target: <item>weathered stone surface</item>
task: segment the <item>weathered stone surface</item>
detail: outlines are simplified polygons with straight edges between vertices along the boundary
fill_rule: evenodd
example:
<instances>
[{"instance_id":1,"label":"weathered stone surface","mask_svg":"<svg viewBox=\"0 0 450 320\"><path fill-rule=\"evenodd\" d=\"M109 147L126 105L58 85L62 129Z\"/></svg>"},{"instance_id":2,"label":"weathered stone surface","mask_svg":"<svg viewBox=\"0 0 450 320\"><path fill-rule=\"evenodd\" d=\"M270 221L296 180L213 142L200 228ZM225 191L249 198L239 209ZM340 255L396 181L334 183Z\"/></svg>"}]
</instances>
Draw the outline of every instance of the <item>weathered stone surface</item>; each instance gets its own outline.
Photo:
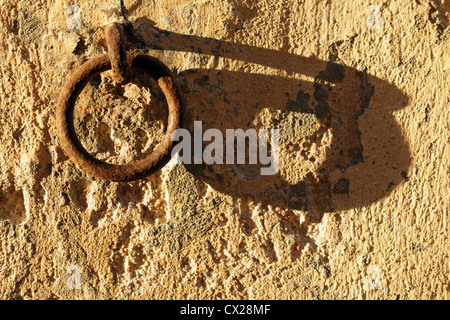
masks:
<instances>
[{"instance_id":1,"label":"weathered stone surface","mask_svg":"<svg viewBox=\"0 0 450 320\"><path fill-rule=\"evenodd\" d=\"M69 8L66 1L1 1L0 8L0 299L227 299L449 299L448 217L450 180L449 125L450 50L447 2L426 0L378 2L379 14L364 1L273 0L223 1L148 1L98 2L81 0L70 3L81 9ZM187 165L170 162L157 173L145 179L125 184L94 179L77 169L59 146L54 115L59 93L68 76L86 60L105 52L103 29L108 22L119 19L122 13L131 22L134 36L129 38L130 49L157 57L172 69L184 98L183 127L193 131L193 121L202 120L204 129L280 129L280 167L276 175L260 177L251 165ZM140 159L153 150L164 133L167 115L164 99L156 84L142 74L134 73L134 83L118 87L106 73L93 79L77 100L75 126L81 142L94 157L119 165Z\"/></svg>"}]
</instances>

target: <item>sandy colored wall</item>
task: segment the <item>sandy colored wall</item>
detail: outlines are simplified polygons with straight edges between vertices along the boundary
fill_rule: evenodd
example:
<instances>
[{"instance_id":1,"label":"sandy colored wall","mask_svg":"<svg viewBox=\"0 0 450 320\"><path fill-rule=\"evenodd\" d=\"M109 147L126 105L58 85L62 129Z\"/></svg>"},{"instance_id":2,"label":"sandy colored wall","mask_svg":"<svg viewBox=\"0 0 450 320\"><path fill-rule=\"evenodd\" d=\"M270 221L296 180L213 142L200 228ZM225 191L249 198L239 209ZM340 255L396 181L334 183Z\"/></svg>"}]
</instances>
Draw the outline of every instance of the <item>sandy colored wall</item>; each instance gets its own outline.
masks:
<instances>
[{"instance_id":1,"label":"sandy colored wall","mask_svg":"<svg viewBox=\"0 0 450 320\"><path fill-rule=\"evenodd\" d=\"M230 299L449 299L449 175L450 79L449 4L442 1L342 1L307 0L187 1L124 1L123 7L113 1L4 1L0 5L0 298L4 299ZM132 24L136 39L130 38L130 49L153 55L170 67L183 95L183 126L192 131L194 121L203 120L203 129L280 129L279 171L273 176L259 176L259 167L248 165L177 165L173 161L148 178L129 183L109 182L93 178L77 168L60 147L56 131L55 110L60 90L71 73L86 60L105 52L102 27L122 11ZM164 132L167 116L164 100L155 84L135 73L135 83L118 86L105 73L93 79L77 100L74 123L81 142L96 158L121 165L142 158L154 148ZM81 24L76 26L66 8L77 4L81 10Z\"/></svg>"}]
</instances>

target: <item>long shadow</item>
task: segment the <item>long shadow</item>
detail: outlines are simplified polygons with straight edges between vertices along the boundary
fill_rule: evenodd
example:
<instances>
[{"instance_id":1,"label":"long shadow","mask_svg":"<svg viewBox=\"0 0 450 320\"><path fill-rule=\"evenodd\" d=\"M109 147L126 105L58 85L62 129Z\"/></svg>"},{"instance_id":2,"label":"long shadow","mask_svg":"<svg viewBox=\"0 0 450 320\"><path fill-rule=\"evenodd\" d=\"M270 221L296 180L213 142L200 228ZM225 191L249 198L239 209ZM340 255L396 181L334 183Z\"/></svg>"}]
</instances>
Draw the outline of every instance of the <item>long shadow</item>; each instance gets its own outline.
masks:
<instances>
[{"instance_id":1,"label":"long shadow","mask_svg":"<svg viewBox=\"0 0 450 320\"><path fill-rule=\"evenodd\" d=\"M410 163L410 150L393 116L393 112L407 105L409 98L395 86L381 79L340 63L334 54L329 61L300 56L283 51L260 48L204 37L184 35L159 29L148 18L139 18L134 23L142 48L190 52L218 58L260 65L262 70L267 67L282 70L287 76L272 76L241 71L228 71L218 65L218 59L213 59L212 67L205 69L193 68L175 74L185 100L183 126L193 132L193 121L202 120L204 129L217 128L225 135L225 129L276 128L280 129L280 169L276 175L262 176L258 174L260 165L185 165L189 172L211 185L215 189L226 194L286 208L322 213L326 211L336 211L365 206L385 197L397 186L407 179L406 173Z\"/></svg>"}]
</instances>

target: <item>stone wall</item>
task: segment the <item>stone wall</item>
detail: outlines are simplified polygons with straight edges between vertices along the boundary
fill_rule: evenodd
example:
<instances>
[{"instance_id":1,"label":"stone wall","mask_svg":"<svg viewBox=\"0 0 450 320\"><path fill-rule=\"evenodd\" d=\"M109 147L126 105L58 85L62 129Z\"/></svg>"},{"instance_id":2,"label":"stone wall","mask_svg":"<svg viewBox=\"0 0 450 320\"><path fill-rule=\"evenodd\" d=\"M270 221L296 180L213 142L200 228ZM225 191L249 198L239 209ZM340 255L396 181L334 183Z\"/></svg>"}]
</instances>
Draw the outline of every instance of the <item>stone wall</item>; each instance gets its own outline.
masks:
<instances>
[{"instance_id":1,"label":"stone wall","mask_svg":"<svg viewBox=\"0 0 450 320\"><path fill-rule=\"evenodd\" d=\"M449 283L448 209L449 201L450 54L448 3L422 0L372 1L287 0L273 1L160 0L90 1L4 1L0 5L0 298L10 299L448 299ZM279 169L275 175L260 176L260 165L178 164L174 159L148 178L126 183L97 180L76 167L59 146L54 113L60 92L69 75L86 60L106 52L103 34L105 24L123 17L131 24L128 49L157 57L171 69L183 98L183 127L192 131L194 121L202 121L203 129L280 129ZM132 83L122 86L113 83L107 71L91 81L78 98L74 116L75 129L84 147L96 158L115 164L131 163L151 153L164 133L168 114L163 97L154 81L136 71Z\"/></svg>"}]
</instances>

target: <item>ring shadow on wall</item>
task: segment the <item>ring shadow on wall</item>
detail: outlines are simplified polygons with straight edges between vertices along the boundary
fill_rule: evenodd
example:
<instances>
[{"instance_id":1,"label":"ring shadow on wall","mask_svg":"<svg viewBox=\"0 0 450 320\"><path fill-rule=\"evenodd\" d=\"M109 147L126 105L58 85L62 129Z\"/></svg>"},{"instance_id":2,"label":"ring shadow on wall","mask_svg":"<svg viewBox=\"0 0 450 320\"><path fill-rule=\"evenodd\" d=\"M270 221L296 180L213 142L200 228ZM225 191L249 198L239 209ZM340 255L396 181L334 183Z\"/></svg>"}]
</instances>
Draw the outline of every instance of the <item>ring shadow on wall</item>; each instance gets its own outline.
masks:
<instances>
[{"instance_id":1,"label":"ring shadow on wall","mask_svg":"<svg viewBox=\"0 0 450 320\"><path fill-rule=\"evenodd\" d=\"M406 173L410 163L409 148L393 115L393 111L408 105L409 98L392 84L351 67L339 63L338 48L330 54L330 61L324 61L311 57L304 57L286 52L254 47L203 37L184 35L159 29L148 19L140 18L134 24L138 32L146 42L145 48L198 53L209 57L204 64L216 57L258 65L262 71L267 67L284 71L288 76L274 76L243 71L228 71L218 67L217 58L211 68L203 69L197 68L189 69L175 75L185 100L183 126L192 133L194 121L202 121L203 132L211 128L219 129L226 138L226 129L278 129L280 134L279 169L275 175L260 175L260 165L214 164L187 164L185 168L196 177L206 182L214 189L237 198L243 198L280 207L314 212L337 211L365 206L385 197L397 186L407 179Z\"/></svg>"}]
</instances>

